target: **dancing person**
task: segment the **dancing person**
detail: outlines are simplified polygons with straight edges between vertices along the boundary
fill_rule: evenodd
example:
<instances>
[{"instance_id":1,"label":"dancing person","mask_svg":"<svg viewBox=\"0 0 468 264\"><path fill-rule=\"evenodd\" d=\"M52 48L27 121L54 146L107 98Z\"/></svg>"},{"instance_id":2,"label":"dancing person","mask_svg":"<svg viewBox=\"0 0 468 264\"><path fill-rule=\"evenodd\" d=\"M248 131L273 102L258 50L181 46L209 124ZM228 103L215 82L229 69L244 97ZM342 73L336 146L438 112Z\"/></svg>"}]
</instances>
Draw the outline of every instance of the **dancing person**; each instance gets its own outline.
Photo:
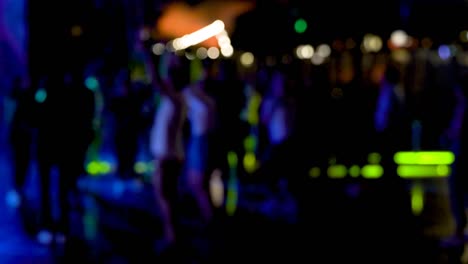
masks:
<instances>
[{"instance_id":1,"label":"dancing person","mask_svg":"<svg viewBox=\"0 0 468 264\"><path fill-rule=\"evenodd\" d=\"M218 60L208 65L206 79L204 83L206 93L216 102L216 116L214 132L211 137L210 158L212 165L218 169L223 173L227 172L229 167L227 160L228 153L233 151L239 155L243 152L243 141L249 133L249 126L247 122L243 120L242 111L245 104L245 97L243 89L245 85L245 82L238 73L235 62L228 60Z\"/></svg>"},{"instance_id":2,"label":"dancing person","mask_svg":"<svg viewBox=\"0 0 468 264\"><path fill-rule=\"evenodd\" d=\"M466 243L467 239L465 232L467 225L466 205L467 183L467 167L466 162L468 151L468 138L468 114L466 113L467 109L468 91L468 72L465 68L461 75L460 83L456 90L458 102L456 109L454 111L454 117L452 121L452 125L445 133L446 138L454 143L454 150L456 157L454 164L454 169L449 178L449 186L451 211L455 224L454 234L447 238L442 240L442 246L449 247L458 247L462 246Z\"/></svg>"},{"instance_id":3,"label":"dancing person","mask_svg":"<svg viewBox=\"0 0 468 264\"><path fill-rule=\"evenodd\" d=\"M186 104L188 108L188 119L190 126L190 132L186 155L186 163L188 187L192 191L204 220L207 224L211 220L213 212L209 194L207 189L207 185L209 174L210 142L214 127L215 117L215 102L212 97L208 95L206 91L207 69L198 61L192 61L193 65L199 69L199 76L190 84L184 89L183 93Z\"/></svg>"},{"instance_id":4,"label":"dancing person","mask_svg":"<svg viewBox=\"0 0 468 264\"><path fill-rule=\"evenodd\" d=\"M85 171L84 166L87 150L94 137L93 123L94 111L94 93L85 87L80 74L70 71L65 73L57 72L52 75L46 87L47 97L41 105L41 117L38 129L38 141L37 145L39 175L41 192L40 203L40 230L36 239L42 244L49 244L53 242L64 243L70 232L70 194L76 193L76 181ZM58 191L59 213L58 218L54 217L52 209L53 205L51 198L51 180L53 168L58 168Z\"/></svg>"},{"instance_id":5,"label":"dancing person","mask_svg":"<svg viewBox=\"0 0 468 264\"><path fill-rule=\"evenodd\" d=\"M284 183L289 173L291 162L291 138L294 127L294 119L295 113L294 102L287 89L292 89L288 80L288 73L282 68L275 68L270 75L266 93L262 102L260 109L260 122L265 128L267 136L267 147L264 151L261 161L262 166L266 175L270 175L275 184L280 182Z\"/></svg>"},{"instance_id":6,"label":"dancing person","mask_svg":"<svg viewBox=\"0 0 468 264\"><path fill-rule=\"evenodd\" d=\"M119 178L124 179L130 179L135 177L134 166L137 157L138 149L138 138L140 126L139 119L141 103L135 92L133 90L133 84L127 71L123 70L119 74L116 81L116 94L112 99L111 108L115 116L115 134L114 138L117 161L117 173Z\"/></svg>"},{"instance_id":7,"label":"dancing person","mask_svg":"<svg viewBox=\"0 0 468 264\"><path fill-rule=\"evenodd\" d=\"M184 72L183 61L176 55L172 53L164 53L160 59L159 72L160 78L158 87L161 95L160 102L156 111L150 137L150 148L155 160L155 171L153 177L154 194L160 211L163 228L163 240L156 242L156 251L161 251L174 247L176 240L176 209L178 180L183 168L184 156L183 128L186 112L186 108L181 91L185 85L184 80L187 74Z\"/></svg>"}]
</instances>

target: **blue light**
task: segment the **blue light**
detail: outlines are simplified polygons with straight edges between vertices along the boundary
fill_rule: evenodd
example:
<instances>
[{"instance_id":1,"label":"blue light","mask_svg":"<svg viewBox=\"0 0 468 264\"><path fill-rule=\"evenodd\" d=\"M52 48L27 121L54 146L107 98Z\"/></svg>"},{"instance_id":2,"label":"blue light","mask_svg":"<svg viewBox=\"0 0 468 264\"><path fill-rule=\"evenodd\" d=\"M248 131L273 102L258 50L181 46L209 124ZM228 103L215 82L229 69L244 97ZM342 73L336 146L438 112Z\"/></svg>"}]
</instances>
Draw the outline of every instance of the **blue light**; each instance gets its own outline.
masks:
<instances>
[{"instance_id":1,"label":"blue light","mask_svg":"<svg viewBox=\"0 0 468 264\"><path fill-rule=\"evenodd\" d=\"M93 91L97 90L99 86L99 82L98 81L95 77L91 76L85 79L85 85L88 89Z\"/></svg>"},{"instance_id":2,"label":"blue light","mask_svg":"<svg viewBox=\"0 0 468 264\"><path fill-rule=\"evenodd\" d=\"M449 57L450 59L451 53L450 47L449 47L446 45L441 45L438 50L439 57L444 60L448 59Z\"/></svg>"},{"instance_id":3,"label":"blue light","mask_svg":"<svg viewBox=\"0 0 468 264\"><path fill-rule=\"evenodd\" d=\"M35 98L36 102L41 103L42 103L46 100L47 96L47 91L46 93L45 89L41 88L40 89L39 88L35 94Z\"/></svg>"}]
</instances>

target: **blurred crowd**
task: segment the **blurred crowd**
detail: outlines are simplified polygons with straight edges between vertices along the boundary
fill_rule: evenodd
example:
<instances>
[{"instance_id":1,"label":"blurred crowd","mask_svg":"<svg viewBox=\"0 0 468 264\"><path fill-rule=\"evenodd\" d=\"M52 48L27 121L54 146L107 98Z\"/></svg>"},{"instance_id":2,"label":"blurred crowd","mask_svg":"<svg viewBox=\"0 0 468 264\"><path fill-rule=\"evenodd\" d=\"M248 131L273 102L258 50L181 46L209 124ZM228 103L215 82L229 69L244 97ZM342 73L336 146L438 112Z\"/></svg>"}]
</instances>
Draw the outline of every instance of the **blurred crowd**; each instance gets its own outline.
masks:
<instances>
[{"instance_id":1,"label":"blurred crowd","mask_svg":"<svg viewBox=\"0 0 468 264\"><path fill-rule=\"evenodd\" d=\"M171 203L177 196L177 181L182 173L199 206L203 219L208 223L214 214L206 184L215 171L225 178L232 163L228 157L239 156L238 174L241 180L263 182L278 192L299 193L311 167L328 163L331 157L340 165L366 164L369 152L382 153L384 165L391 166L394 152L405 150L448 150L456 152L457 160L463 160L466 154L466 98L468 89L467 60L464 52L442 57L436 50L425 48L387 52L363 53L357 49L336 49L319 64L287 55L257 57L253 66L245 67L236 61L237 57L199 60L168 50L156 56L144 42L136 41L128 56L128 66L117 67L99 59L87 62L84 67L60 66L43 76L38 83L32 83L27 76L20 76L15 80L10 99L15 102L15 112L9 125L12 156L14 161L14 190L9 193L12 204L19 206L24 199L24 186L32 160L37 160L41 194L41 214L38 238L44 243L50 243L53 238L65 240L68 233L69 221L67 214L71 205L68 196L77 192L76 180L87 174L86 165L91 161L100 160L110 152L115 159L116 168L113 172L116 177L127 180L149 181L134 171L134 164L143 157L155 164L150 178L158 204L161 208L165 233L159 248L171 247L178 234L172 220L178 215ZM60 217L53 219L50 201L50 178L54 167L59 171ZM458 161L452 176L465 173L462 163ZM458 236L466 223L460 214ZM461 183L456 183L452 193L460 193Z\"/></svg>"}]
</instances>

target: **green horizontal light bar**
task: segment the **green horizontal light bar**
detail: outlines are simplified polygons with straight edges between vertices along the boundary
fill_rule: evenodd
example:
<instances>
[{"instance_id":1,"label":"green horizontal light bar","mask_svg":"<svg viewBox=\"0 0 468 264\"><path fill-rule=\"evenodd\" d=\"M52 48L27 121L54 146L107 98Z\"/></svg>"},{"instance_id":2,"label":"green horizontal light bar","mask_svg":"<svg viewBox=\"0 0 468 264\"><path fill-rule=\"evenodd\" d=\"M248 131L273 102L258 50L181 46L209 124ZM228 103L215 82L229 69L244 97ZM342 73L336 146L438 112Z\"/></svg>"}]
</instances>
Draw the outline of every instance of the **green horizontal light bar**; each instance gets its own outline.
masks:
<instances>
[{"instance_id":1,"label":"green horizontal light bar","mask_svg":"<svg viewBox=\"0 0 468 264\"><path fill-rule=\"evenodd\" d=\"M448 177L451 172L451 167L447 165L400 165L397 169L397 174L402 178L407 179L430 178L441 178Z\"/></svg>"},{"instance_id":2,"label":"green horizontal light bar","mask_svg":"<svg viewBox=\"0 0 468 264\"><path fill-rule=\"evenodd\" d=\"M382 165L370 164L364 166L361 171L362 176L367 179L376 179L381 178L384 172Z\"/></svg>"},{"instance_id":3,"label":"green horizontal light bar","mask_svg":"<svg viewBox=\"0 0 468 264\"><path fill-rule=\"evenodd\" d=\"M453 163L455 159L454 153L449 151L406 151L402 152L397 152L394 156L394 162L399 165L449 165Z\"/></svg>"},{"instance_id":4,"label":"green horizontal light bar","mask_svg":"<svg viewBox=\"0 0 468 264\"><path fill-rule=\"evenodd\" d=\"M111 163L103 161L90 161L86 166L86 170L91 176L95 176L107 174L111 172L112 171L112 167Z\"/></svg>"},{"instance_id":5,"label":"green horizontal light bar","mask_svg":"<svg viewBox=\"0 0 468 264\"><path fill-rule=\"evenodd\" d=\"M328 176L328 178L336 179L340 179L344 178L349 175L354 178L361 176L367 179L377 179L383 176L384 170L382 166L377 164L369 164L362 167L358 165L353 165L348 168L344 165L339 164L335 164L328 167L326 171L322 176ZM316 178L320 177L322 173L320 167L314 167L309 170L309 176L312 178Z\"/></svg>"},{"instance_id":6,"label":"green horizontal light bar","mask_svg":"<svg viewBox=\"0 0 468 264\"><path fill-rule=\"evenodd\" d=\"M105 161L94 160L86 164L86 170L89 175L94 176L106 175L107 174L112 173L115 168L115 167L111 162ZM134 164L134 171L138 174L143 174L152 172L155 170L153 162L151 161L146 162L142 161L139 161Z\"/></svg>"},{"instance_id":7,"label":"green horizontal light bar","mask_svg":"<svg viewBox=\"0 0 468 264\"><path fill-rule=\"evenodd\" d=\"M327 171L329 177L332 178L344 178L347 174L347 170L346 166L342 165L333 165L329 167Z\"/></svg>"}]
</instances>

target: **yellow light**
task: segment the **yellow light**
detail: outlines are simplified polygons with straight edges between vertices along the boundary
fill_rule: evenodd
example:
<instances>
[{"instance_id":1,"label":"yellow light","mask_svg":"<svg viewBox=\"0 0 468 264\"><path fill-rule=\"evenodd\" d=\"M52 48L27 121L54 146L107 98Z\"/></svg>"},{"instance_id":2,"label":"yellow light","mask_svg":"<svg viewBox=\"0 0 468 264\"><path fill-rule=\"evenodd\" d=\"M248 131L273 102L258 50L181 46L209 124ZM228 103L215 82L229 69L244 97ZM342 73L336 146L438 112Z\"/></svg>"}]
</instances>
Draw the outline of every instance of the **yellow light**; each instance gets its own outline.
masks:
<instances>
[{"instance_id":1,"label":"yellow light","mask_svg":"<svg viewBox=\"0 0 468 264\"><path fill-rule=\"evenodd\" d=\"M397 169L397 174L402 178L408 179L427 178L441 178L448 177L451 172L450 166L446 165L400 165Z\"/></svg>"},{"instance_id":2,"label":"yellow light","mask_svg":"<svg viewBox=\"0 0 468 264\"><path fill-rule=\"evenodd\" d=\"M449 165L453 163L455 159L454 153L449 151L409 151L407 152L399 152L395 154L394 159L395 163L399 165Z\"/></svg>"},{"instance_id":3,"label":"yellow light","mask_svg":"<svg viewBox=\"0 0 468 264\"><path fill-rule=\"evenodd\" d=\"M371 164L364 166L361 171L362 176L367 179L377 179L382 177L384 172L383 167L379 165Z\"/></svg>"},{"instance_id":4,"label":"yellow light","mask_svg":"<svg viewBox=\"0 0 468 264\"><path fill-rule=\"evenodd\" d=\"M424 191L423 187L421 183L416 183L412 186L411 191L411 208L414 215L420 215L422 212L424 208Z\"/></svg>"},{"instance_id":5,"label":"yellow light","mask_svg":"<svg viewBox=\"0 0 468 264\"><path fill-rule=\"evenodd\" d=\"M248 173L252 173L256 168L256 163L257 165L255 153L249 152L247 153L246 153L243 160L243 164L245 169Z\"/></svg>"},{"instance_id":6,"label":"yellow light","mask_svg":"<svg viewBox=\"0 0 468 264\"><path fill-rule=\"evenodd\" d=\"M346 166L342 165L332 165L328 168L327 172L329 177L332 178L344 178L347 174L347 170Z\"/></svg>"}]
</instances>

